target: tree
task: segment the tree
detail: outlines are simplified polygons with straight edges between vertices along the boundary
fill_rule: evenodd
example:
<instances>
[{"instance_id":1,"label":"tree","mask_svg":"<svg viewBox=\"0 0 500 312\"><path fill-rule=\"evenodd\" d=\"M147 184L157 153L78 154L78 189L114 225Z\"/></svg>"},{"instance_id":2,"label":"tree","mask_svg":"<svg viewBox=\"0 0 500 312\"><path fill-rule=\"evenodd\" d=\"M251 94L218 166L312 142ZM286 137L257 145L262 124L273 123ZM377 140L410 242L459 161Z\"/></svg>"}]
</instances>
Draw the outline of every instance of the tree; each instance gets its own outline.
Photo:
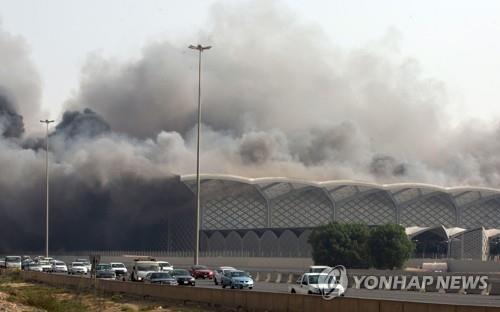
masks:
<instances>
[{"instance_id":1,"label":"tree","mask_svg":"<svg viewBox=\"0 0 500 312\"><path fill-rule=\"evenodd\" d=\"M339 265L343 265L352 268L367 268L369 265L369 250L367 243L370 231L366 225L358 224L345 224L331 223L314 229L309 238L309 242L312 247L313 260L317 264L332 266Z\"/></svg>"},{"instance_id":2,"label":"tree","mask_svg":"<svg viewBox=\"0 0 500 312\"><path fill-rule=\"evenodd\" d=\"M389 269L400 268L413 252L414 246L412 242L408 238L403 227L396 224L388 224L385 225L374 227L371 231L368 241L368 246L370 250L371 260L372 266L379 269Z\"/></svg>"}]
</instances>

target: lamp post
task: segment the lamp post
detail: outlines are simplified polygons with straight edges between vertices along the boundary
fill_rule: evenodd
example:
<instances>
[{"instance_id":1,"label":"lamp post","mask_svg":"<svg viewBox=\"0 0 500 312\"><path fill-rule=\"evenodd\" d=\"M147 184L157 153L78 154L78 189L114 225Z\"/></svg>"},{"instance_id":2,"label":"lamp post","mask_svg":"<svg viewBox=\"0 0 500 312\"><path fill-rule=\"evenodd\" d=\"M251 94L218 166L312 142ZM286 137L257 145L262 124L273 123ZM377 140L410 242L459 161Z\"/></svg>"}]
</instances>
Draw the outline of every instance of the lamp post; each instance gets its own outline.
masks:
<instances>
[{"instance_id":1,"label":"lamp post","mask_svg":"<svg viewBox=\"0 0 500 312\"><path fill-rule=\"evenodd\" d=\"M189 48L198 51L199 55L198 78L198 107L197 130L197 158L196 181L197 185L196 192L196 213L195 220L196 224L195 229L195 242L194 261L194 265L198 265L199 254L200 236L200 172L200 135L201 113L201 56L203 51L211 48L211 46L205 46L205 47L200 44L196 45L190 45Z\"/></svg>"},{"instance_id":2,"label":"lamp post","mask_svg":"<svg viewBox=\"0 0 500 312\"><path fill-rule=\"evenodd\" d=\"M54 122L54 120L50 120L46 119L48 120L40 120L41 123L45 123L46 125L46 160L45 164L46 170L46 237L45 252L45 256L48 257L49 253L49 163L48 159L49 147L49 138L48 134L49 124Z\"/></svg>"}]
</instances>

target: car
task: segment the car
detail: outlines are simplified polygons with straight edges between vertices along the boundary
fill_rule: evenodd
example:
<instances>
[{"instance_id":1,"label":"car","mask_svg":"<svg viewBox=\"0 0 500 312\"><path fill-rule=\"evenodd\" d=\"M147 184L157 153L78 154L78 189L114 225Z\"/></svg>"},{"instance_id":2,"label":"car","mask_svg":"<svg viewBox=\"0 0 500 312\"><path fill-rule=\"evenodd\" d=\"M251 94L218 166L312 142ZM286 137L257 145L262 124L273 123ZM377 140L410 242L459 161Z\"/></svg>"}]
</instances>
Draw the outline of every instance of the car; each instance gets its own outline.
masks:
<instances>
[{"instance_id":1,"label":"car","mask_svg":"<svg viewBox=\"0 0 500 312\"><path fill-rule=\"evenodd\" d=\"M111 265L107 263L101 263L96 265L96 278L105 279L114 279L116 278L116 274L112 269Z\"/></svg>"},{"instance_id":2,"label":"car","mask_svg":"<svg viewBox=\"0 0 500 312\"><path fill-rule=\"evenodd\" d=\"M335 281L335 277L325 273L305 273L300 277L299 277L295 284L291 284L288 288L289 292L293 294L297 293L300 294L324 294L326 293L330 295L343 296L345 291L344 287Z\"/></svg>"},{"instance_id":3,"label":"car","mask_svg":"<svg viewBox=\"0 0 500 312\"><path fill-rule=\"evenodd\" d=\"M243 271L237 270L233 270L231 271L227 270L224 274L221 279L221 284L223 289L224 288L229 285L231 289L237 288L241 289L245 288L252 289L254 285L254 281L253 280L248 273Z\"/></svg>"},{"instance_id":4,"label":"car","mask_svg":"<svg viewBox=\"0 0 500 312\"><path fill-rule=\"evenodd\" d=\"M223 266L216 269L213 276L214 284L217 285L219 284L222 278L226 271L232 271L236 270L236 268L227 266Z\"/></svg>"},{"instance_id":5,"label":"car","mask_svg":"<svg viewBox=\"0 0 500 312\"><path fill-rule=\"evenodd\" d=\"M72 262L72 263L68 271L69 274L88 274L89 271L83 262Z\"/></svg>"},{"instance_id":6,"label":"car","mask_svg":"<svg viewBox=\"0 0 500 312\"><path fill-rule=\"evenodd\" d=\"M81 259L76 259L75 262L79 262L83 263L86 268L87 268L87 272L91 272L92 268L92 265L88 259L80 258Z\"/></svg>"},{"instance_id":7,"label":"car","mask_svg":"<svg viewBox=\"0 0 500 312\"><path fill-rule=\"evenodd\" d=\"M153 273L148 273L144 278L144 283L157 284L169 285L174 286L178 285L177 279L174 277L168 272L151 272Z\"/></svg>"},{"instance_id":8,"label":"car","mask_svg":"<svg viewBox=\"0 0 500 312\"><path fill-rule=\"evenodd\" d=\"M110 264L112 269L115 273L118 276L122 276L127 275L128 271L125 265L122 263L115 262L111 262Z\"/></svg>"},{"instance_id":9,"label":"car","mask_svg":"<svg viewBox=\"0 0 500 312\"><path fill-rule=\"evenodd\" d=\"M142 281L147 274L150 273L155 272L159 272L160 268L158 264L154 259L152 260L148 260L136 259L133 266L131 274L131 280L134 281Z\"/></svg>"},{"instance_id":10,"label":"car","mask_svg":"<svg viewBox=\"0 0 500 312\"><path fill-rule=\"evenodd\" d=\"M5 258L0 258L0 268L4 268L5 266Z\"/></svg>"},{"instance_id":11,"label":"car","mask_svg":"<svg viewBox=\"0 0 500 312\"><path fill-rule=\"evenodd\" d=\"M44 272L50 272L52 269L52 265L49 261L45 260L40 260L36 262L40 267L43 273Z\"/></svg>"},{"instance_id":12,"label":"car","mask_svg":"<svg viewBox=\"0 0 500 312\"><path fill-rule=\"evenodd\" d=\"M21 269L23 270L27 270L28 268L30 263L34 261L30 258L26 258L22 260Z\"/></svg>"},{"instance_id":13,"label":"car","mask_svg":"<svg viewBox=\"0 0 500 312\"><path fill-rule=\"evenodd\" d=\"M39 272L43 272L43 268L42 267L38 262L34 261L32 261L26 266L26 270L31 271Z\"/></svg>"},{"instance_id":14,"label":"car","mask_svg":"<svg viewBox=\"0 0 500 312\"><path fill-rule=\"evenodd\" d=\"M52 268L51 272L60 273L68 273L68 269L65 263L61 261L57 260L52 263Z\"/></svg>"},{"instance_id":15,"label":"car","mask_svg":"<svg viewBox=\"0 0 500 312\"><path fill-rule=\"evenodd\" d=\"M211 270L207 267L203 265L195 265L191 267L190 272L192 276L196 279L197 278L207 279L212 279L213 277L213 271Z\"/></svg>"},{"instance_id":16,"label":"car","mask_svg":"<svg viewBox=\"0 0 500 312\"><path fill-rule=\"evenodd\" d=\"M157 262L159 266L161 271L172 271L174 269L172 265L168 262L164 261L157 261Z\"/></svg>"},{"instance_id":17,"label":"car","mask_svg":"<svg viewBox=\"0 0 500 312\"><path fill-rule=\"evenodd\" d=\"M195 278L191 276L189 272L187 270L183 269L174 269L171 273L171 274L177 281L179 285L186 285L195 286Z\"/></svg>"},{"instance_id":18,"label":"car","mask_svg":"<svg viewBox=\"0 0 500 312\"><path fill-rule=\"evenodd\" d=\"M5 268L10 269L18 269L20 270L22 266L22 261L20 256L6 256L5 259Z\"/></svg>"}]
</instances>

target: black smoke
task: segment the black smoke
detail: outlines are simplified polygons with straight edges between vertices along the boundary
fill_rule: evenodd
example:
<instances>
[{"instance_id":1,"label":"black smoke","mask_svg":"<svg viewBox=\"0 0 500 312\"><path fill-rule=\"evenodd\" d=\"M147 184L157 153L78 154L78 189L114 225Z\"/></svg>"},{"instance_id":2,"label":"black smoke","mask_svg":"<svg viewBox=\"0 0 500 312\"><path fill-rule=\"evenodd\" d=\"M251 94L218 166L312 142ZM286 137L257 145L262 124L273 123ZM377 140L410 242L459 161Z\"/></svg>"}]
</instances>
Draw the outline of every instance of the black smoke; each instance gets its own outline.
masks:
<instances>
[{"instance_id":1,"label":"black smoke","mask_svg":"<svg viewBox=\"0 0 500 312\"><path fill-rule=\"evenodd\" d=\"M0 135L9 138L18 138L22 136L25 130L24 129L23 117L17 113L13 105L6 96L2 94L0 88Z\"/></svg>"},{"instance_id":2,"label":"black smoke","mask_svg":"<svg viewBox=\"0 0 500 312\"><path fill-rule=\"evenodd\" d=\"M85 107L82 112L78 111L68 111L64 112L61 122L56 125L55 132L51 135L61 135L69 139L73 139L79 136L83 136L91 138L107 133L111 131L109 124L99 115L92 110Z\"/></svg>"}]
</instances>

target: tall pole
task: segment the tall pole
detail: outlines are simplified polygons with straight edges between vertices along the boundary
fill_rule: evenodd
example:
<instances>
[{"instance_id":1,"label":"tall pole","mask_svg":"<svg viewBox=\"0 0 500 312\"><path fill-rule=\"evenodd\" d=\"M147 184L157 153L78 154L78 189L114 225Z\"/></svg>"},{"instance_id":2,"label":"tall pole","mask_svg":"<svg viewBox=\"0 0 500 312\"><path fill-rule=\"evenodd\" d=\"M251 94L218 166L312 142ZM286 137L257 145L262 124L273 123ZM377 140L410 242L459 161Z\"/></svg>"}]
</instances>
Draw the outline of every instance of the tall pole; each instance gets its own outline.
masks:
<instances>
[{"instance_id":1,"label":"tall pole","mask_svg":"<svg viewBox=\"0 0 500 312\"><path fill-rule=\"evenodd\" d=\"M200 138L201 116L201 56L203 51L211 48L211 46L204 47L199 44L195 46L193 45L188 46L191 49L198 50L199 57L198 76L198 107L197 130L197 156L196 181L197 185L196 190L196 198L195 229L195 236L194 265L198 265L199 261L200 232L200 167Z\"/></svg>"},{"instance_id":2,"label":"tall pole","mask_svg":"<svg viewBox=\"0 0 500 312\"><path fill-rule=\"evenodd\" d=\"M49 150L49 138L48 134L49 124L54 122L54 120L40 120L41 123L45 123L46 125L46 155L45 159L46 179L46 228L45 256L48 257L49 255L49 162L48 158Z\"/></svg>"}]
</instances>

